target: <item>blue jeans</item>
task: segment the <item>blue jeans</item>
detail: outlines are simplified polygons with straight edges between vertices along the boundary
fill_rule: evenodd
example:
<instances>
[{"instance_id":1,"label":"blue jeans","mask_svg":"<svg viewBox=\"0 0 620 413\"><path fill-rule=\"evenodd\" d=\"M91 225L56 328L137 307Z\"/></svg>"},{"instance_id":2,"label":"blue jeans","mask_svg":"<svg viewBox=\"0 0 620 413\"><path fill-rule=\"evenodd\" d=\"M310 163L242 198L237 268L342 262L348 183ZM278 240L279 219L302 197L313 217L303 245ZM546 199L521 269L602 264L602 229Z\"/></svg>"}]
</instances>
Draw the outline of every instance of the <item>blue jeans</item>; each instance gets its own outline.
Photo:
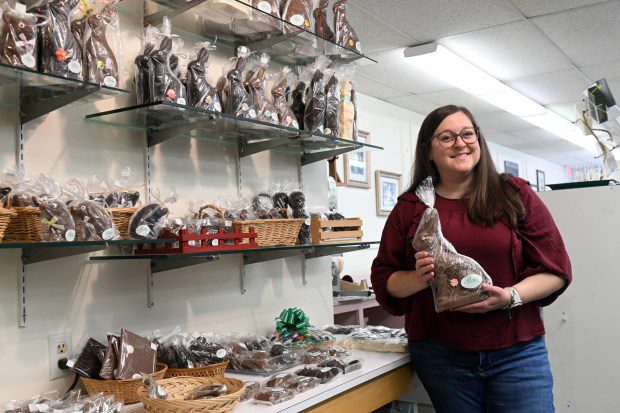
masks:
<instances>
[{"instance_id":1,"label":"blue jeans","mask_svg":"<svg viewBox=\"0 0 620 413\"><path fill-rule=\"evenodd\" d=\"M434 340L422 340L409 343L412 366L430 397L437 413L547 413L554 412L552 388L553 381L544 340L540 337L505 349L476 352L465 352L452 349Z\"/></svg>"}]
</instances>

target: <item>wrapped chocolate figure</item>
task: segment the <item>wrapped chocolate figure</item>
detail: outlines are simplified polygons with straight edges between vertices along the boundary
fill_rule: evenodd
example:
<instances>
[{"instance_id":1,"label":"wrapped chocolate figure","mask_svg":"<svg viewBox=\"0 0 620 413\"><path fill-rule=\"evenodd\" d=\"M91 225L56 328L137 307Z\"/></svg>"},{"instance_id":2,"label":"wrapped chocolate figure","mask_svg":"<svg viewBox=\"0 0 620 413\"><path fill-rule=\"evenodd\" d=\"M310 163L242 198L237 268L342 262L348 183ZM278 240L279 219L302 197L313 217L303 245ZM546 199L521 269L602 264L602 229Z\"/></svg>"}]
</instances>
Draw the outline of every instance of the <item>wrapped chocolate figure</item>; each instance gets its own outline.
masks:
<instances>
[{"instance_id":1,"label":"wrapped chocolate figure","mask_svg":"<svg viewBox=\"0 0 620 413\"><path fill-rule=\"evenodd\" d=\"M210 43L206 42L202 44L195 60L193 60L188 64L186 80L187 82L187 94L188 104L197 108L217 112L221 112L222 108L220 100L216 91L208 82L206 76L206 71L208 62L210 55L210 51L216 49Z\"/></svg>"},{"instance_id":2,"label":"wrapped chocolate figure","mask_svg":"<svg viewBox=\"0 0 620 413\"><path fill-rule=\"evenodd\" d=\"M282 19L296 26L301 27L306 30L311 30L312 26L311 17L312 19L313 5L313 0L285 0L284 7L282 15ZM289 31L285 26L285 33Z\"/></svg>"},{"instance_id":3,"label":"wrapped chocolate figure","mask_svg":"<svg viewBox=\"0 0 620 413\"><path fill-rule=\"evenodd\" d=\"M36 47L38 34L37 17L33 14L23 12L10 8L5 2L0 9L0 13L2 13L2 28L0 31L0 63L20 67L25 67L31 69L36 69L37 63L37 51Z\"/></svg>"},{"instance_id":4,"label":"wrapped chocolate figure","mask_svg":"<svg viewBox=\"0 0 620 413\"><path fill-rule=\"evenodd\" d=\"M226 113L243 118L256 119L257 115L251 96L246 89L243 80L243 72L245 69L247 63L246 58L247 54L244 53L238 58L234 69L233 69L227 74L228 84L228 93L226 105Z\"/></svg>"},{"instance_id":5,"label":"wrapped chocolate figure","mask_svg":"<svg viewBox=\"0 0 620 413\"><path fill-rule=\"evenodd\" d=\"M323 133L324 127L326 103L326 97L324 88L323 75L321 69L317 69L314 74L307 99L304 116L304 123L305 129L311 132Z\"/></svg>"},{"instance_id":6,"label":"wrapped chocolate figure","mask_svg":"<svg viewBox=\"0 0 620 413\"><path fill-rule=\"evenodd\" d=\"M273 102L277 112L280 125L298 129L299 125L296 115L288 103L286 97L286 91L289 90L289 78L291 74L290 68L286 67L282 70L282 75L279 77L271 91L271 94L273 98Z\"/></svg>"},{"instance_id":7,"label":"wrapped chocolate figure","mask_svg":"<svg viewBox=\"0 0 620 413\"><path fill-rule=\"evenodd\" d=\"M338 80L334 74L332 74L328 81L325 89L326 101L325 119L324 128L324 134L329 135L337 135L339 128L339 107L340 101L338 89Z\"/></svg>"},{"instance_id":8,"label":"wrapped chocolate figure","mask_svg":"<svg viewBox=\"0 0 620 413\"><path fill-rule=\"evenodd\" d=\"M150 56L151 62L150 82L151 88L151 99L154 101L163 101L174 102L180 104L185 104L185 89L181 82L175 74L175 70L178 64L178 58L173 53L173 42L172 38L168 36L164 36L158 48L152 52Z\"/></svg>"},{"instance_id":9,"label":"wrapped chocolate figure","mask_svg":"<svg viewBox=\"0 0 620 413\"><path fill-rule=\"evenodd\" d=\"M304 129L305 99L306 90L307 86L305 82L300 81L292 92L292 103L291 108L297 120L299 129Z\"/></svg>"},{"instance_id":10,"label":"wrapped chocolate figure","mask_svg":"<svg viewBox=\"0 0 620 413\"><path fill-rule=\"evenodd\" d=\"M88 70L87 73L87 80L92 83L101 84L110 87L120 87L119 70L115 52L109 42L107 37L112 37L108 33L112 31L118 20L118 13L116 7L111 4L106 4L101 11L90 15L87 19L89 30L89 35L85 45L86 62Z\"/></svg>"},{"instance_id":11,"label":"wrapped chocolate figure","mask_svg":"<svg viewBox=\"0 0 620 413\"><path fill-rule=\"evenodd\" d=\"M346 48L361 53L361 45L358 37L349 22L346 16L346 4L347 0L337 0L333 6L334 16L335 38L337 43Z\"/></svg>"},{"instance_id":12,"label":"wrapped chocolate figure","mask_svg":"<svg viewBox=\"0 0 620 413\"><path fill-rule=\"evenodd\" d=\"M268 58L265 54L261 60L261 65L256 72L250 81L249 88L252 95L252 98L257 111L257 119L263 122L274 124L279 124L279 119L277 110L274 104L269 99L266 94L265 85L267 78L267 66Z\"/></svg>"},{"instance_id":13,"label":"wrapped chocolate figure","mask_svg":"<svg viewBox=\"0 0 620 413\"><path fill-rule=\"evenodd\" d=\"M135 69L135 87L137 102L139 104L147 103L151 101L151 94L149 82L150 70L150 56L155 47L155 43L146 43L142 52L142 53L137 56L134 61Z\"/></svg>"},{"instance_id":14,"label":"wrapped chocolate figure","mask_svg":"<svg viewBox=\"0 0 620 413\"><path fill-rule=\"evenodd\" d=\"M162 204L155 202L146 205L136 211L132 217L129 225L130 235L132 239L156 239L164 225L165 219L169 212L168 208Z\"/></svg>"},{"instance_id":15,"label":"wrapped chocolate figure","mask_svg":"<svg viewBox=\"0 0 620 413\"><path fill-rule=\"evenodd\" d=\"M41 69L43 72L74 79L83 80L84 76L83 63L80 58L79 53L79 45L71 31L70 18L71 12L79 5L79 0L49 0L47 3L47 25L44 26L43 35L42 58Z\"/></svg>"},{"instance_id":16,"label":"wrapped chocolate figure","mask_svg":"<svg viewBox=\"0 0 620 413\"><path fill-rule=\"evenodd\" d=\"M315 33L319 36L331 42L335 42L335 36L327 21L327 15L326 10L329 4L329 0L319 0L319 3L313 14L315 22Z\"/></svg>"}]
</instances>

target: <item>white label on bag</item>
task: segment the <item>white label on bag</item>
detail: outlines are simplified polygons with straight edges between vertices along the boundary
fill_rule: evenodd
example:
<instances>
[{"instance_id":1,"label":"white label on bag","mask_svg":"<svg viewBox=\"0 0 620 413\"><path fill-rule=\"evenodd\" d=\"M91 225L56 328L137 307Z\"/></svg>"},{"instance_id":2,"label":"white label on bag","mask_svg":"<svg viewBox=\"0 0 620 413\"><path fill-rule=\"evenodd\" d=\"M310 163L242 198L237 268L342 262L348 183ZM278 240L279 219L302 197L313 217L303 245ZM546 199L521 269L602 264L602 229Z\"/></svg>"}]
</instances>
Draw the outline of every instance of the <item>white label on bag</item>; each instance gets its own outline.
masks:
<instances>
[{"instance_id":1,"label":"white label on bag","mask_svg":"<svg viewBox=\"0 0 620 413\"><path fill-rule=\"evenodd\" d=\"M180 105L186 105L186 99L182 98L178 98L176 103Z\"/></svg>"},{"instance_id":2,"label":"white label on bag","mask_svg":"<svg viewBox=\"0 0 620 413\"><path fill-rule=\"evenodd\" d=\"M26 5L25 5L21 3L16 3L15 6L15 10L20 13L25 14L27 11Z\"/></svg>"},{"instance_id":3,"label":"white label on bag","mask_svg":"<svg viewBox=\"0 0 620 413\"><path fill-rule=\"evenodd\" d=\"M36 61L33 55L31 54L26 54L21 56L21 60L24 65L28 68L34 68L36 65Z\"/></svg>"},{"instance_id":4,"label":"white label on bag","mask_svg":"<svg viewBox=\"0 0 620 413\"><path fill-rule=\"evenodd\" d=\"M227 351L224 349L220 349L216 352L216 356L221 359L222 359L227 356Z\"/></svg>"},{"instance_id":5,"label":"white label on bag","mask_svg":"<svg viewBox=\"0 0 620 413\"><path fill-rule=\"evenodd\" d=\"M142 236L146 236L150 234L150 228L146 225L141 225L137 227L136 232L138 235Z\"/></svg>"},{"instance_id":6,"label":"white label on bag","mask_svg":"<svg viewBox=\"0 0 620 413\"><path fill-rule=\"evenodd\" d=\"M278 122L279 121L277 113L276 114L275 112L271 114L271 117L274 122Z\"/></svg>"},{"instance_id":7,"label":"white label on bag","mask_svg":"<svg viewBox=\"0 0 620 413\"><path fill-rule=\"evenodd\" d=\"M68 67L69 71L76 74L80 73L82 69L81 66L78 61L72 60L74 61L69 62Z\"/></svg>"},{"instance_id":8,"label":"white label on bag","mask_svg":"<svg viewBox=\"0 0 620 413\"><path fill-rule=\"evenodd\" d=\"M324 367L326 368L322 368L321 371L323 373L330 371L332 369L329 367Z\"/></svg>"},{"instance_id":9,"label":"white label on bag","mask_svg":"<svg viewBox=\"0 0 620 413\"><path fill-rule=\"evenodd\" d=\"M296 14L292 16L291 15L290 22L293 24L297 26L302 26L304 22L304 18L303 16L299 14Z\"/></svg>"},{"instance_id":10,"label":"white label on bag","mask_svg":"<svg viewBox=\"0 0 620 413\"><path fill-rule=\"evenodd\" d=\"M103 80L103 84L107 87L113 88L117 86L117 79L111 76L105 76Z\"/></svg>"},{"instance_id":11,"label":"white label on bag","mask_svg":"<svg viewBox=\"0 0 620 413\"><path fill-rule=\"evenodd\" d=\"M325 128L324 130L324 134L327 135L331 135L332 132L330 128Z\"/></svg>"},{"instance_id":12,"label":"white label on bag","mask_svg":"<svg viewBox=\"0 0 620 413\"><path fill-rule=\"evenodd\" d=\"M217 110L215 111L221 112L222 110L221 104L218 102L216 102L214 106L214 108Z\"/></svg>"},{"instance_id":13,"label":"white label on bag","mask_svg":"<svg viewBox=\"0 0 620 413\"><path fill-rule=\"evenodd\" d=\"M249 116L252 118L256 118L257 114L256 116L256 112L255 109L251 109L249 112Z\"/></svg>"},{"instance_id":14,"label":"white label on bag","mask_svg":"<svg viewBox=\"0 0 620 413\"><path fill-rule=\"evenodd\" d=\"M260 1L257 6L257 8L263 12L267 13L271 13L272 9L270 4L266 1Z\"/></svg>"},{"instance_id":15,"label":"white label on bag","mask_svg":"<svg viewBox=\"0 0 620 413\"><path fill-rule=\"evenodd\" d=\"M75 240L76 233L75 230L67 230L65 233L65 239L69 242L71 242Z\"/></svg>"},{"instance_id":16,"label":"white label on bag","mask_svg":"<svg viewBox=\"0 0 620 413\"><path fill-rule=\"evenodd\" d=\"M232 226L232 221L228 220L225 221L225 226L229 227Z\"/></svg>"},{"instance_id":17,"label":"white label on bag","mask_svg":"<svg viewBox=\"0 0 620 413\"><path fill-rule=\"evenodd\" d=\"M217 246L219 245L219 241L218 239L214 239L213 241L212 239L212 246Z\"/></svg>"},{"instance_id":18,"label":"white label on bag","mask_svg":"<svg viewBox=\"0 0 620 413\"><path fill-rule=\"evenodd\" d=\"M152 342L151 345L151 349L156 351L158 347L157 344Z\"/></svg>"},{"instance_id":19,"label":"white label on bag","mask_svg":"<svg viewBox=\"0 0 620 413\"><path fill-rule=\"evenodd\" d=\"M474 289L478 288L482 283L482 276L481 276L477 274L471 274L466 276L461 280L461 284L463 288L471 290Z\"/></svg>"},{"instance_id":20,"label":"white label on bag","mask_svg":"<svg viewBox=\"0 0 620 413\"><path fill-rule=\"evenodd\" d=\"M141 378L141 375L136 373L137 374L132 375L132 379L137 379Z\"/></svg>"},{"instance_id":21,"label":"white label on bag","mask_svg":"<svg viewBox=\"0 0 620 413\"><path fill-rule=\"evenodd\" d=\"M311 218L307 218L304 222L305 225L310 226L311 224Z\"/></svg>"},{"instance_id":22,"label":"white label on bag","mask_svg":"<svg viewBox=\"0 0 620 413\"><path fill-rule=\"evenodd\" d=\"M107 240L106 241L110 240L114 237L115 233L114 229L113 228L109 228L104 231L103 230L102 236L103 240Z\"/></svg>"},{"instance_id":23,"label":"white label on bag","mask_svg":"<svg viewBox=\"0 0 620 413\"><path fill-rule=\"evenodd\" d=\"M174 221L176 225L182 226L183 224L182 220L181 219L177 217Z\"/></svg>"},{"instance_id":24,"label":"white label on bag","mask_svg":"<svg viewBox=\"0 0 620 413\"><path fill-rule=\"evenodd\" d=\"M36 404L28 404L28 409L31 413L38 412L38 409ZM9 410L11 410L10 408Z\"/></svg>"},{"instance_id":25,"label":"white label on bag","mask_svg":"<svg viewBox=\"0 0 620 413\"><path fill-rule=\"evenodd\" d=\"M126 347L127 353L129 354L133 354L134 352L135 351L133 346L128 344Z\"/></svg>"}]
</instances>

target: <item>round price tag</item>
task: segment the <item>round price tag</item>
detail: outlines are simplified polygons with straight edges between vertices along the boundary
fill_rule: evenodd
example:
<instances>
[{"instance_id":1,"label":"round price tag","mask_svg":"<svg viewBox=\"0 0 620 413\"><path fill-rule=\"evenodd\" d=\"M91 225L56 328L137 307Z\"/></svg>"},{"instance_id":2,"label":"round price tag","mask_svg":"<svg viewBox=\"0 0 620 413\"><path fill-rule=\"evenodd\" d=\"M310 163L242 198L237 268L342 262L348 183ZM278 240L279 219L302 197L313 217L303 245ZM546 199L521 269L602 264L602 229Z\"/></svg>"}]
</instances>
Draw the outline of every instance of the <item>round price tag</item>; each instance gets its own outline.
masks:
<instances>
[{"instance_id":1,"label":"round price tag","mask_svg":"<svg viewBox=\"0 0 620 413\"><path fill-rule=\"evenodd\" d=\"M71 242L75 240L76 233L75 230L67 230L65 233L65 239L69 242Z\"/></svg>"},{"instance_id":2,"label":"round price tag","mask_svg":"<svg viewBox=\"0 0 620 413\"><path fill-rule=\"evenodd\" d=\"M141 225L136 228L136 233L141 236L146 236L150 234L150 228L146 225Z\"/></svg>"},{"instance_id":3,"label":"round price tag","mask_svg":"<svg viewBox=\"0 0 620 413\"><path fill-rule=\"evenodd\" d=\"M299 14L296 14L292 16L291 15L290 22L293 24L297 26L302 26L304 23L304 18L303 16Z\"/></svg>"},{"instance_id":4,"label":"round price tag","mask_svg":"<svg viewBox=\"0 0 620 413\"><path fill-rule=\"evenodd\" d=\"M271 13L271 5L266 1L259 1L257 5L257 8L261 11L267 13Z\"/></svg>"},{"instance_id":5,"label":"round price tag","mask_svg":"<svg viewBox=\"0 0 620 413\"><path fill-rule=\"evenodd\" d=\"M117 79L111 76L105 76L103 80L103 84L107 87L113 88L117 86Z\"/></svg>"},{"instance_id":6,"label":"round price tag","mask_svg":"<svg viewBox=\"0 0 620 413\"><path fill-rule=\"evenodd\" d=\"M76 74L80 73L82 69L80 64L78 61L72 60L74 61L69 62L68 67L69 71Z\"/></svg>"},{"instance_id":7,"label":"round price tag","mask_svg":"<svg viewBox=\"0 0 620 413\"><path fill-rule=\"evenodd\" d=\"M111 240L114 237L115 233L115 232L113 228L109 228L102 232L102 238L107 241L107 240Z\"/></svg>"},{"instance_id":8,"label":"round price tag","mask_svg":"<svg viewBox=\"0 0 620 413\"><path fill-rule=\"evenodd\" d=\"M34 68L36 65L36 61L33 55L31 54L26 54L21 56L21 60L24 65L28 68Z\"/></svg>"},{"instance_id":9,"label":"round price tag","mask_svg":"<svg viewBox=\"0 0 620 413\"><path fill-rule=\"evenodd\" d=\"M227 351L224 349L220 349L216 352L216 356L221 359L225 358L227 354Z\"/></svg>"},{"instance_id":10,"label":"round price tag","mask_svg":"<svg viewBox=\"0 0 620 413\"><path fill-rule=\"evenodd\" d=\"M481 276L477 274L472 274L465 276L461 281L461 286L466 289L471 290L478 288L482 283L482 276Z\"/></svg>"}]
</instances>

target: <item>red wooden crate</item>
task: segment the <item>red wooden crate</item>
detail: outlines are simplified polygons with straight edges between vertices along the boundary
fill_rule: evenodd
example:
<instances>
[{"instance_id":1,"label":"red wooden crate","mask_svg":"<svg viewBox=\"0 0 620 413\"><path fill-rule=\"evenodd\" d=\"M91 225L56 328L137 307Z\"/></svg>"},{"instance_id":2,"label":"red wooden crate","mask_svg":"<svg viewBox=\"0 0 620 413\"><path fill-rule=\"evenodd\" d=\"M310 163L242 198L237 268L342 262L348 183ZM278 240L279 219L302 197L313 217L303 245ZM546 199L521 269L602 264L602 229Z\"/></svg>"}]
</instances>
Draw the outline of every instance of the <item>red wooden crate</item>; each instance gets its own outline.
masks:
<instances>
[{"instance_id":1,"label":"red wooden crate","mask_svg":"<svg viewBox=\"0 0 620 413\"><path fill-rule=\"evenodd\" d=\"M177 241L162 244L162 243L145 242L136 246L135 254L179 254L196 253L214 251L241 250L260 247L256 240L257 235L254 227L250 227L248 232L244 233L237 229L232 233L224 233L220 227L217 234L207 234L205 229L202 229L200 234L190 234L187 229L182 230L179 235L172 234L168 231L163 231L158 238L163 239L174 239ZM226 242L232 240L234 244L226 244ZM212 245L207 244L208 240L212 240ZM192 240L194 245L189 244ZM178 247L173 245L178 243Z\"/></svg>"}]
</instances>

